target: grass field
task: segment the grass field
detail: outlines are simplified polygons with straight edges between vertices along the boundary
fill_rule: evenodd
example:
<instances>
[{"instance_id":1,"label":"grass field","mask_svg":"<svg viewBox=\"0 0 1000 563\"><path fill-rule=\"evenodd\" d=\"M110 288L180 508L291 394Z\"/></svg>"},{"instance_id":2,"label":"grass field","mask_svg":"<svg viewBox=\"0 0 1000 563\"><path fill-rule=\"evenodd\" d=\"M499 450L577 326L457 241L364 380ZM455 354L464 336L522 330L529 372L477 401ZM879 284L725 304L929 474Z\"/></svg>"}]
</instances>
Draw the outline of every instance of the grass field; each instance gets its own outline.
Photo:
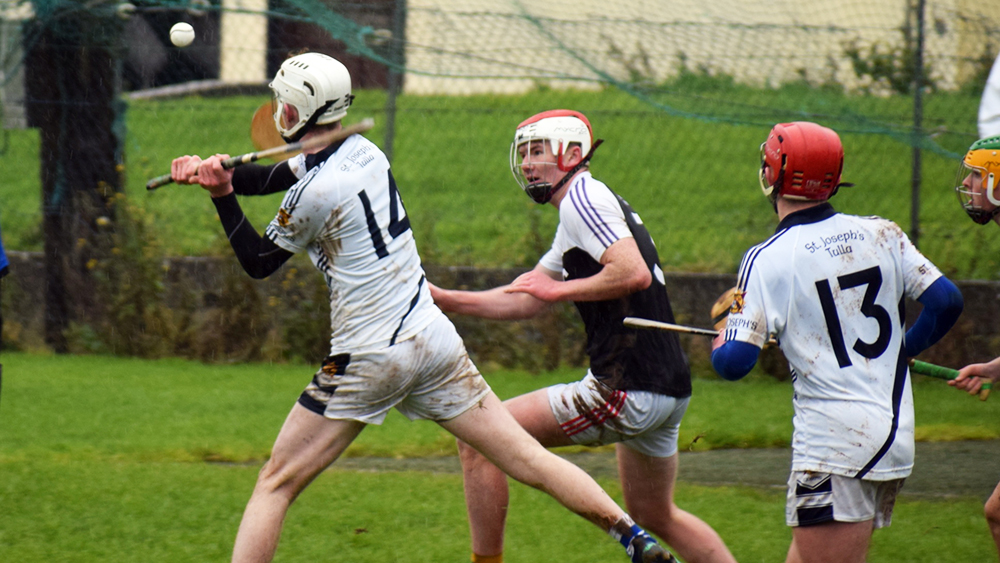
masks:
<instances>
[{"instance_id":1,"label":"grass field","mask_svg":"<svg viewBox=\"0 0 1000 563\"><path fill-rule=\"evenodd\" d=\"M4 371L0 423L0 562L130 562L227 561L242 509L284 416L314 368L290 364L210 365L178 360L153 361L95 356L50 356L15 353L2 355ZM468 537L459 475L424 472L346 471L335 467L318 478L291 510L276 561L426 562L467 561ZM696 449L739 446L787 445L791 429L790 387L772 380L753 376L735 383L696 377L695 396L682 429L681 446ZM981 514L981 498L902 499L891 528L875 534L870 562L980 562L997 560ZM677 494L679 505L703 517L723 535L740 561L759 562L782 560L790 535L783 523L783 492L745 487L710 487L681 484ZM514 485L508 535L507 561L525 563L560 560L584 562L626 561L618 545L537 491ZM983 404L933 380L920 379L914 384L919 436L923 439L1000 439L1000 411L993 400ZM409 422L393 411L385 425L366 429L348 456L454 456L454 441L433 423ZM576 371L560 371L536 376L512 371L486 374L499 396L507 397L558 381L578 378ZM620 488L613 480L600 482L620 502ZM996 470L962 466L954 472Z\"/></svg>"},{"instance_id":2,"label":"grass field","mask_svg":"<svg viewBox=\"0 0 1000 563\"><path fill-rule=\"evenodd\" d=\"M771 233L777 221L757 185L758 147L769 129L760 115L742 125L674 117L617 90L594 92L538 91L524 96L400 97L394 152L394 171L425 262L448 265L525 266L533 264L550 241L557 219L554 209L533 205L511 180L507 157L513 129L522 118L552 107L573 107L589 114L597 137L607 139L593 160L593 171L637 208L658 245L667 270L734 272L744 251ZM248 97L195 99L130 102L127 118L128 134L125 142L127 194L131 203L141 210L164 254L201 255L224 250L225 241L208 198L193 187L170 187L148 194L143 188L146 179L167 172L171 158L183 154L239 153L253 150L248 137L250 115L263 99ZM888 136L872 134L873 128L846 118L873 114L887 121L906 123L911 105L910 99L849 96L837 92L789 87L778 90L757 90L731 85L696 84L700 99L735 100L747 107L773 107L775 116L804 119L803 107L823 108L826 113L813 117L822 123L841 125L846 154L845 180L858 184L837 194L835 203L841 211L891 218L910 230L911 147ZM988 236L964 216L952 192L958 161L924 152L920 198L921 249L954 279L997 279L1000 275L1000 237ZM6 131L0 178L3 193L0 220L8 249L41 249L37 131ZM951 151L962 152L974 138L967 134L975 118L976 96L937 92L927 103L928 126L949 132L938 137ZM384 135L383 92L361 91L346 122L373 116L377 125L368 136L381 145ZM281 196L242 199L245 209L259 231L272 218Z\"/></svg>"}]
</instances>

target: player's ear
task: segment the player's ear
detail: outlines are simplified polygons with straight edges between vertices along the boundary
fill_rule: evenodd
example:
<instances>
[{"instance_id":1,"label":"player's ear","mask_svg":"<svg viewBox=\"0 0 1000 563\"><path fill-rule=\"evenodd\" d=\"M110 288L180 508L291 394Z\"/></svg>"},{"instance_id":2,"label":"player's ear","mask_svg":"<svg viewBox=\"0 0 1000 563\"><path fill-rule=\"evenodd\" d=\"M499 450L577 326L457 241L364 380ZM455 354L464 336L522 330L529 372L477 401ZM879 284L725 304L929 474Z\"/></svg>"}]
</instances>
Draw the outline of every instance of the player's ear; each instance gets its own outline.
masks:
<instances>
[{"instance_id":1,"label":"player's ear","mask_svg":"<svg viewBox=\"0 0 1000 563\"><path fill-rule=\"evenodd\" d=\"M582 147L578 144L575 143L570 145L563 158L563 166L568 168L577 165L583 158Z\"/></svg>"}]
</instances>

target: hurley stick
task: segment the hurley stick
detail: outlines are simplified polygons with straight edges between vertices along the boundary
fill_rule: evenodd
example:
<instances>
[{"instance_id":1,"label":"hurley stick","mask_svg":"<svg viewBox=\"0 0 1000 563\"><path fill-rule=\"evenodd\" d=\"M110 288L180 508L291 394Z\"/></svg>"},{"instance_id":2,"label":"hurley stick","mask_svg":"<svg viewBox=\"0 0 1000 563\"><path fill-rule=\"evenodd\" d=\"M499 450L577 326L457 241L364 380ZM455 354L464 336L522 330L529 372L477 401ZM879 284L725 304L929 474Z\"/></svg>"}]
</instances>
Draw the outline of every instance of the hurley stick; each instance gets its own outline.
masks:
<instances>
[{"instance_id":1,"label":"hurley stick","mask_svg":"<svg viewBox=\"0 0 1000 563\"><path fill-rule=\"evenodd\" d=\"M337 141L344 139L354 134L366 132L373 127L374 122L370 117L356 124L302 141L284 145L261 151L254 152L232 157L223 161L221 166L225 169L231 169L237 166L254 162L258 160L326 146ZM166 174L154 178L148 181L146 186L147 190L153 190L173 182L171 174Z\"/></svg>"},{"instance_id":2,"label":"hurley stick","mask_svg":"<svg viewBox=\"0 0 1000 563\"><path fill-rule=\"evenodd\" d=\"M959 372L953 369L913 359L909 359L909 363L910 369L915 373L945 380L953 380L958 376ZM992 382L986 381L982 385L981 389L978 395L981 401L987 400L992 387Z\"/></svg>"}]
</instances>

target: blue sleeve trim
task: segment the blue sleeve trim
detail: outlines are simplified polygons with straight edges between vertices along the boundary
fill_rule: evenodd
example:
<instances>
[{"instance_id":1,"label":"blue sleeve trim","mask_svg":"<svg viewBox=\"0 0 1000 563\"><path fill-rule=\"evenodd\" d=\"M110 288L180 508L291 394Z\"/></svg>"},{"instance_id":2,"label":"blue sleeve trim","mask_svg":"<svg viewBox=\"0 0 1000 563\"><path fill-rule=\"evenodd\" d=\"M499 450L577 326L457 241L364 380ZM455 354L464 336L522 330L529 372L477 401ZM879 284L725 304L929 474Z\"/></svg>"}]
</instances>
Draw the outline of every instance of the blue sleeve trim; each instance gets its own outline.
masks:
<instances>
[{"instance_id":1,"label":"blue sleeve trim","mask_svg":"<svg viewBox=\"0 0 1000 563\"><path fill-rule=\"evenodd\" d=\"M749 373L756 363L761 349L749 343L737 341L728 341L712 352L711 359L713 367L723 379L734 381L740 379Z\"/></svg>"},{"instance_id":2,"label":"blue sleeve trim","mask_svg":"<svg viewBox=\"0 0 1000 563\"><path fill-rule=\"evenodd\" d=\"M915 323L905 334L905 351L908 357L914 357L934 344L948 332L958 319L964 307L964 299L959 289L947 278L941 277L928 287L918 299L924 308Z\"/></svg>"},{"instance_id":3,"label":"blue sleeve trim","mask_svg":"<svg viewBox=\"0 0 1000 563\"><path fill-rule=\"evenodd\" d=\"M2 240L0 240L0 278L7 274L8 270L9 262L4 250Z\"/></svg>"}]
</instances>

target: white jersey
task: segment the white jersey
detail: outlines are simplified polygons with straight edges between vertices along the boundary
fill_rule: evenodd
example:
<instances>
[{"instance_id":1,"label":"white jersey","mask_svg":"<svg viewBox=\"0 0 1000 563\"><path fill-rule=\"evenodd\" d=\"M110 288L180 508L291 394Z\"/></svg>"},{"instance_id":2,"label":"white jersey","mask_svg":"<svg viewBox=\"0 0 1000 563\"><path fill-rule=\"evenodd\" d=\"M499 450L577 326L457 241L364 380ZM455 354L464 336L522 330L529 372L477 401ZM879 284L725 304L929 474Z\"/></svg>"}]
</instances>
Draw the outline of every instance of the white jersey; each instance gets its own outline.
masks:
<instances>
[{"instance_id":1,"label":"white jersey","mask_svg":"<svg viewBox=\"0 0 1000 563\"><path fill-rule=\"evenodd\" d=\"M992 67L983 91L978 112L978 124L979 138L983 138L1000 135L1000 55L998 55Z\"/></svg>"},{"instance_id":2,"label":"white jersey","mask_svg":"<svg viewBox=\"0 0 1000 563\"><path fill-rule=\"evenodd\" d=\"M903 317L904 295L916 300L942 274L911 243L896 223L880 218L838 214L827 203L786 216L771 239L750 249L743 258L738 277L738 292L726 325L725 339L747 342L761 348L771 335L776 338L792 369L794 395L793 471L814 471L881 481L909 476L914 456L914 420L912 396L903 342Z\"/></svg>"},{"instance_id":3,"label":"white jersey","mask_svg":"<svg viewBox=\"0 0 1000 563\"><path fill-rule=\"evenodd\" d=\"M605 250L615 242L622 238L629 238L633 236L625 220L622 209L611 190L603 183L593 178L591 174L585 171L577 175L573 180L559 208L559 222L554 240L550 249L539 261L540 265L552 271L564 272L563 257L566 252L574 248L579 248L587 252L595 262L600 262Z\"/></svg>"},{"instance_id":4,"label":"white jersey","mask_svg":"<svg viewBox=\"0 0 1000 563\"><path fill-rule=\"evenodd\" d=\"M315 267L325 276L331 299L331 355L377 349L412 337L443 313L433 304L406 214L385 156L377 146L361 135L352 135L322 162L322 155L298 156L288 163L299 180L286 194L277 215L266 230L266 234L277 246L294 253L306 250Z\"/></svg>"}]
</instances>

